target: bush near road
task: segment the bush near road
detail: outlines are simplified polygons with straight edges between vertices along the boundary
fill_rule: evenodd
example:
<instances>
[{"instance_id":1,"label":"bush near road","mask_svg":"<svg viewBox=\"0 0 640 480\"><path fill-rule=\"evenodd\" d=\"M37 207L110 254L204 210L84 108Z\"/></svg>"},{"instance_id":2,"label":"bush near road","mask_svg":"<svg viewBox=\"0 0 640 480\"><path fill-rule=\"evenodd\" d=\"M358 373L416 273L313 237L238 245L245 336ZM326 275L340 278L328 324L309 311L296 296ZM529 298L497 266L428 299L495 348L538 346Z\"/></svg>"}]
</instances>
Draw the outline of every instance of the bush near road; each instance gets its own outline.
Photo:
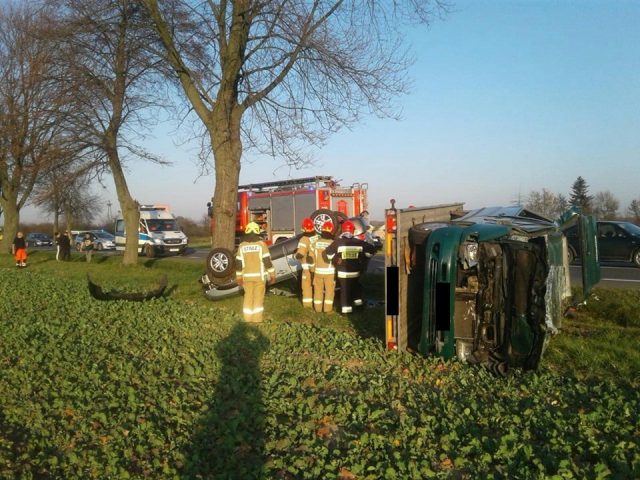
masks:
<instances>
[{"instance_id":1,"label":"bush near road","mask_svg":"<svg viewBox=\"0 0 640 480\"><path fill-rule=\"evenodd\" d=\"M367 479L390 478L637 478L640 474L638 378L615 371L575 372L556 348L560 339L570 345L582 342L579 355L596 358L605 351L620 364L619 347L602 340L602 321L591 318L597 311L579 310L577 319L569 323L569 332L552 339L549 359L540 373L520 373L498 380L485 371L460 364L384 351L372 323L381 322L381 308L368 309L353 322L339 315L309 316L292 298L267 296L267 309L273 319L260 327L242 324L238 299L213 304L199 298L195 281L202 267L172 259L141 259L141 267L127 270L108 257L100 263L56 263L50 253L33 253L28 269L14 269L9 255L0 258L0 478L318 478ZM110 287L137 289L166 271L170 272L170 297L145 303L100 302L90 297L84 281L86 273ZM621 333L638 341L637 327L620 325ZM586 320L594 322L589 334L579 328ZM639 372L637 363L628 370Z\"/></svg>"}]
</instances>

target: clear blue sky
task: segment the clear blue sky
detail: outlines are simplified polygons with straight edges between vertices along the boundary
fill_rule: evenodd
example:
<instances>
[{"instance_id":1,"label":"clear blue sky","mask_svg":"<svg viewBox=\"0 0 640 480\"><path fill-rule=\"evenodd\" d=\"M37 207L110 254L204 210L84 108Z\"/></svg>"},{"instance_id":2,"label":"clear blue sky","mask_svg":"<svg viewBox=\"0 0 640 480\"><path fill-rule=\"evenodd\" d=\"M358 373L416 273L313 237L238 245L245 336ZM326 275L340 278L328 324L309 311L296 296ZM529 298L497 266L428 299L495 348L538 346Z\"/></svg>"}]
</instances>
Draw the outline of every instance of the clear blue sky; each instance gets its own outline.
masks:
<instances>
[{"instance_id":1,"label":"clear blue sky","mask_svg":"<svg viewBox=\"0 0 640 480\"><path fill-rule=\"evenodd\" d=\"M409 72L413 82L412 93L401 100L403 115L401 121L366 118L356 129L333 136L325 147L315 153L316 166L292 172L275 160L245 161L241 175L241 184L317 175L332 175L345 183L368 182L371 218L381 219L391 197L396 199L399 207L461 201L469 208L512 203L532 191L545 188L568 196L572 182L580 175L586 179L592 194L609 189L620 201L623 212L631 200L640 196L640 2L631 0L523 1L457 1L447 19L435 20L430 27L410 31L416 62ZM200 220L213 190L213 177L196 178L195 153L185 147L175 148L161 133L154 143L175 165L163 169L147 164L132 165L128 179L133 195L142 203L169 203L176 214ZM100 196L117 204L111 184ZM23 220L33 221L32 214L26 211Z\"/></svg>"}]
</instances>

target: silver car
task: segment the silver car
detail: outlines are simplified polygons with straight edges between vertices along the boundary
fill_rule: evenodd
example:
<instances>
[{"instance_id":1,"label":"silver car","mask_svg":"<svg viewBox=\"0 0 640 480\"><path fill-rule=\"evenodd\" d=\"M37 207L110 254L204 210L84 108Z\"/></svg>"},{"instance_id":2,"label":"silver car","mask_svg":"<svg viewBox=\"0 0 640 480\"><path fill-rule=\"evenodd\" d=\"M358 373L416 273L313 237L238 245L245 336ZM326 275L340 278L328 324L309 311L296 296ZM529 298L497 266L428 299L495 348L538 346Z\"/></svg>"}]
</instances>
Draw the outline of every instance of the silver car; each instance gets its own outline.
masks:
<instances>
[{"instance_id":1,"label":"silver car","mask_svg":"<svg viewBox=\"0 0 640 480\"><path fill-rule=\"evenodd\" d=\"M76 248L79 252L81 248L81 244L84 239L86 234L89 234L94 244L95 249L100 251L105 250L113 250L116 248L114 235L113 235L108 232L100 230L101 231L87 231L81 232L76 236L74 242Z\"/></svg>"}]
</instances>

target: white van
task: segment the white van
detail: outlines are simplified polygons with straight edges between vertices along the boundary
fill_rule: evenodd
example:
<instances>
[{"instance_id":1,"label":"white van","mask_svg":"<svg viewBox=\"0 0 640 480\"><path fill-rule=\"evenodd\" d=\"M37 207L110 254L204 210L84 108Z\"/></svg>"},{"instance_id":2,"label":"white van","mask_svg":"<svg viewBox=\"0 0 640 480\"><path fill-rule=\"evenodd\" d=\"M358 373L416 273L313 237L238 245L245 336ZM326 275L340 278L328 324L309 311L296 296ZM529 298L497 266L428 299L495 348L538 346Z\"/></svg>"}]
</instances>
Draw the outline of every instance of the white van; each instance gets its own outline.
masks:
<instances>
[{"instance_id":1,"label":"white van","mask_svg":"<svg viewBox=\"0 0 640 480\"><path fill-rule=\"evenodd\" d=\"M140 205L140 215L138 252L150 257L165 254L183 254L188 246L188 239L177 223L174 216L166 205ZM123 217L119 216L116 220L115 227L115 236L116 250L124 251L125 247L125 225Z\"/></svg>"}]
</instances>

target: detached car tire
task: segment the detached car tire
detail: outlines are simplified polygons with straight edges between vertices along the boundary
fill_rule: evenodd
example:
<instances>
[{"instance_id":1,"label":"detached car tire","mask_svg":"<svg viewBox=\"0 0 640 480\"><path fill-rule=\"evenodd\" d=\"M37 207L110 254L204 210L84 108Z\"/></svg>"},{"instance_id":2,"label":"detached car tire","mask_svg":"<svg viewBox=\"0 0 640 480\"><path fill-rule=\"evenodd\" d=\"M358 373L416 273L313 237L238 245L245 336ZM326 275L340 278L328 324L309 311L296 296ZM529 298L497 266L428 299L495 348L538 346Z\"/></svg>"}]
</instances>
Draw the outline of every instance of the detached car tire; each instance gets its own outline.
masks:
<instances>
[{"instance_id":1,"label":"detached car tire","mask_svg":"<svg viewBox=\"0 0 640 480\"><path fill-rule=\"evenodd\" d=\"M231 251L225 248L212 248L207 256L207 262L206 260L208 274L215 278L225 278L231 276L235 269L234 255Z\"/></svg>"},{"instance_id":2,"label":"detached car tire","mask_svg":"<svg viewBox=\"0 0 640 480\"><path fill-rule=\"evenodd\" d=\"M333 234L335 234L339 226L338 223L339 218L335 212L331 210L327 209L318 209L313 212L310 217L314 225L314 228L317 234L320 234L322 230L322 225L327 221L331 221L334 227Z\"/></svg>"}]
</instances>

